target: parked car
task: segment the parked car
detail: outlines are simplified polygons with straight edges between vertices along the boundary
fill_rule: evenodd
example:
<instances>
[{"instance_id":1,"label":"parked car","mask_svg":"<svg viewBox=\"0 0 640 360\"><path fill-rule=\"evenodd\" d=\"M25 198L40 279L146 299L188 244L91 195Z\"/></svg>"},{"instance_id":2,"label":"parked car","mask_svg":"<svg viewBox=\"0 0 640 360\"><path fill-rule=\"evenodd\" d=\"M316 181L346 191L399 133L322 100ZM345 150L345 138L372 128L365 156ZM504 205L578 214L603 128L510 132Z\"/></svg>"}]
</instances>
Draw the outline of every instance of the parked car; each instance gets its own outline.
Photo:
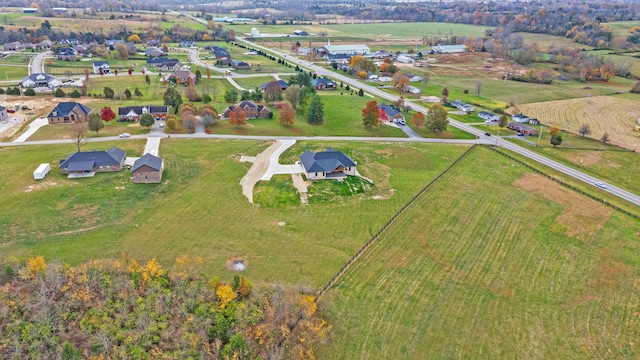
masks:
<instances>
[{"instance_id":1,"label":"parked car","mask_svg":"<svg viewBox=\"0 0 640 360\"><path fill-rule=\"evenodd\" d=\"M129 138L131 135L128 133L123 133L119 135L119 138Z\"/></svg>"},{"instance_id":2,"label":"parked car","mask_svg":"<svg viewBox=\"0 0 640 360\"><path fill-rule=\"evenodd\" d=\"M523 133L518 133L517 136L525 136L525 134Z\"/></svg>"},{"instance_id":3,"label":"parked car","mask_svg":"<svg viewBox=\"0 0 640 360\"><path fill-rule=\"evenodd\" d=\"M21 109L24 110L29 110L29 107L26 105L22 105Z\"/></svg>"},{"instance_id":4,"label":"parked car","mask_svg":"<svg viewBox=\"0 0 640 360\"><path fill-rule=\"evenodd\" d=\"M406 124L405 120L399 120L397 123L401 125L406 125Z\"/></svg>"},{"instance_id":5,"label":"parked car","mask_svg":"<svg viewBox=\"0 0 640 360\"><path fill-rule=\"evenodd\" d=\"M6 109L7 113L15 113L16 111L17 110L11 109Z\"/></svg>"}]
</instances>

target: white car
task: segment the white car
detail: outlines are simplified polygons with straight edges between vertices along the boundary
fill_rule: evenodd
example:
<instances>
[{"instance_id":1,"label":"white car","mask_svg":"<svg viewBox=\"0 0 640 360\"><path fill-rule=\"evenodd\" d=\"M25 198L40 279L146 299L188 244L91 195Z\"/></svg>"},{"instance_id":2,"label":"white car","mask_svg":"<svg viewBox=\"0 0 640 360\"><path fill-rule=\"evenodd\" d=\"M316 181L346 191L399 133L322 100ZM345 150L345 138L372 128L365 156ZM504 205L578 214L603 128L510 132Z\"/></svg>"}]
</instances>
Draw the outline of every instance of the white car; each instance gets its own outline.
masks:
<instances>
[{"instance_id":1,"label":"white car","mask_svg":"<svg viewBox=\"0 0 640 360\"><path fill-rule=\"evenodd\" d=\"M606 189L607 188L606 184L605 184L601 182L596 182L595 185L603 189Z\"/></svg>"},{"instance_id":2,"label":"white car","mask_svg":"<svg viewBox=\"0 0 640 360\"><path fill-rule=\"evenodd\" d=\"M129 138L131 135L128 133L123 133L119 135L119 138Z\"/></svg>"},{"instance_id":3,"label":"white car","mask_svg":"<svg viewBox=\"0 0 640 360\"><path fill-rule=\"evenodd\" d=\"M159 126L160 128L164 128L165 126L165 122L160 122Z\"/></svg>"}]
</instances>

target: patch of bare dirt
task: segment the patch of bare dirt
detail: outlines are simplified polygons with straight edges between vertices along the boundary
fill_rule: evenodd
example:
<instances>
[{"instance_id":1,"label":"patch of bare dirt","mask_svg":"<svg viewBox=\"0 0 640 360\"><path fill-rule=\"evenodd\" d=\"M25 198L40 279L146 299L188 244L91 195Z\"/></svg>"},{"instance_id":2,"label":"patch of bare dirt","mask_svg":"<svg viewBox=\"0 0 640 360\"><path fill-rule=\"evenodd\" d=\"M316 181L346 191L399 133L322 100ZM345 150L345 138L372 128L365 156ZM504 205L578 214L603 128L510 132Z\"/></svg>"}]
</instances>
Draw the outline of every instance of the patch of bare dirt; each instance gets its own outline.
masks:
<instances>
[{"instance_id":1,"label":"patch of bare dirt","mask_svg":"<svg viewBox=\"0 0 640 360\"><path fill-rule=\"evenodd\" d=\"M534 193L562 206L564 210L556 219L557 223L566 229L566 236L575 236L583 241L587 241L591 239L599 229L601 229L611 216L612 210L605 206L586 197L579 195L540 175L528 173L523 176L514 182L514 185L519 188Z\"/></svg>"},{"instance_id":2,"label":"patch of bare dirt","mask_svg":"<svg viewBox=\"0 0 640 360\"><path fill-rule=\"evenodd\" d=\"M41 181L34 184L28 186L25 190L25 192L29 192L55 186L57 185L57 183L52 181Z\"/></svg>"},{"instance_id":3,"label":"patch of bare dirt","mask_svg":"<svg viewBox=\"0 0 640 360\"><path fill-rule=\"evenodd\" d=\"M620 279L628 275L631 270L629 265L620 262L613 258L610 253L604 250L600 251L601 262L598 273L597 279L595 280L597 285L611 285L619 283Z\"/></svg>"},{"instance_id":4,"label":"patch of bare dirt","mask_svg":"<svg viewBox=\"0 0 640 360\"><path fill-rule=\"evenodd\" d=\"M71 230L60 232L53 234L53 236L57 236L70 235L76 234L84 232L89 231L96 229L100 227L100 225L96 225L96 226L87 227L73 230Z\"/></svg>"},{"instance_id":5,"label":"patch of bare dirt","mask_svg":"<svg viewBox=\"0 0 640 360\"><path fill-rule=\"evenodd\" d=\"M579 154L573 155L567 159L571 161L576 164L581 165L589 166L594 165L601 161L602 157L600 152L586 152L586 151Z\"/></svg>"}]
</instances>

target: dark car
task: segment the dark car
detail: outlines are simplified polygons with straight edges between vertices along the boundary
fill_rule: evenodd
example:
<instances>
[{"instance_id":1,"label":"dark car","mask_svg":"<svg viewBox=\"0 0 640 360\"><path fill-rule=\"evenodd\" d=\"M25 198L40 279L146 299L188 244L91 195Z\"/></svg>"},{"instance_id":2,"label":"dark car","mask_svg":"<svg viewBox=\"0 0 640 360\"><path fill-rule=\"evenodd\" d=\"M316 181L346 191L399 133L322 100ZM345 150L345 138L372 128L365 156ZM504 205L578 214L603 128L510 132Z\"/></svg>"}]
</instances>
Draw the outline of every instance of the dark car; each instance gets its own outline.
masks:
<instances>
[{"instance_id":1,"label":"dark car","mask_svg":"<svg viewBox=\"0 0 640 360\"><path fill-rule=\"evenodd\" d=\"M491 136L491 134L487 132L485 132L484 135L489 136Z\"/></svg>"},{"instance_id":2,"label":"dark car","mask_svg":"<svg viewBox=\"0 0 640 360\"><path fill-rule=\"evenodd\" d=\"M26 105L22 105L21 109L23 110L27 110L30 108Z\"/></svg>"}]
</instances>

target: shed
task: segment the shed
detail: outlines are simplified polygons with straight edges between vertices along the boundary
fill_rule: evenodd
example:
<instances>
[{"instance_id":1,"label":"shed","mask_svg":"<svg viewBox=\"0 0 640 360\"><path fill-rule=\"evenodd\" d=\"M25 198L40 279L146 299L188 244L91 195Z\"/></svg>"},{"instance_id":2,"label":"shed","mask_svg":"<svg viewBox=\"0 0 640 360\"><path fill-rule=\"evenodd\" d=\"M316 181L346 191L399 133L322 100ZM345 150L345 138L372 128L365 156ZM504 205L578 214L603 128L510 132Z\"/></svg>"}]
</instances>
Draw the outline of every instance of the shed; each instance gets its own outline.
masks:
<instances>
[{"instance_id":1,"label":"shed","mask_svg":"<svg viewBox=\"0 0 640 360\"><path fill-rule=\"evenodd\" d=\"M131 171L131 180L135 183L161 183L162 175L164 168L164 163L162 159L151 154L147 153L135 161Z\"/></svg>"},{"instance_id":2,"label":"shed","mask_svg":"<svg viewBox=\"0 0 640 360\"><path fill-rule=\"evenodd\" d=\"M50 170L50 164L48 163L43 163L38 166L38 167L33 173L34 180L40 180L44 179L49 172Z\"/></svg>"}]
</instances>

